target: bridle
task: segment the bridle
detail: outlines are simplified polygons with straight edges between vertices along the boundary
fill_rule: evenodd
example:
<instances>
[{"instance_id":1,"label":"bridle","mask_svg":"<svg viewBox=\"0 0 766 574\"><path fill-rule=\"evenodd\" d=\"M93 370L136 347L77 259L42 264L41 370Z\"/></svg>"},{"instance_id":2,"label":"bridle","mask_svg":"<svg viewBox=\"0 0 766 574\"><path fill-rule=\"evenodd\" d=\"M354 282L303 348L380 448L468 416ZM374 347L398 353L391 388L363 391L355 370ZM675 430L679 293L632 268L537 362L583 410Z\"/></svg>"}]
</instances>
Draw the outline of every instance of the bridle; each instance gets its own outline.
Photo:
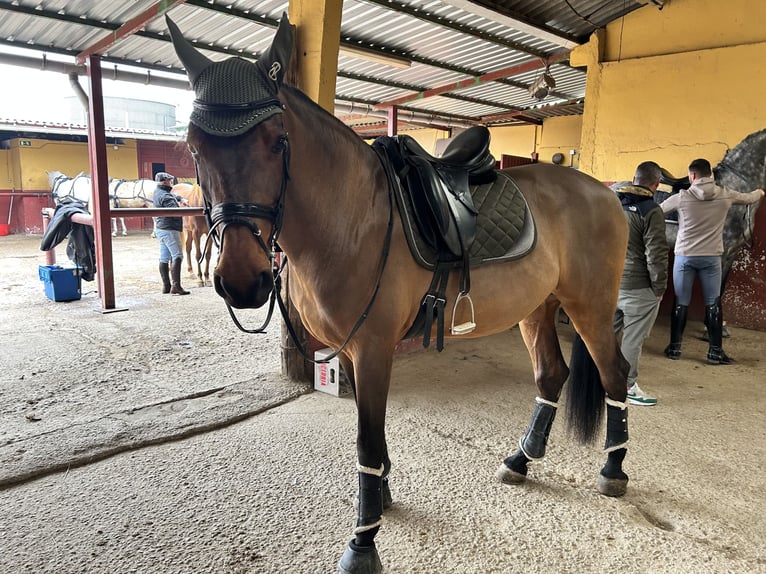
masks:
<instances>
[{"instance_id":1,"label":"bridle","mask_svg":"<svg viewBox=\"0 0 766 574\"><path fill-rule=\"evenodd\" d=\"M290 148L286 131L280 137L271 150L276 153L281 151L283 158L282 177L278 199L274 205L265 205L247 202L221 203L212 206L203 193L204 211L209 228L209 233L201 253L206 253L207 242L212 236L220 252L223 248L225 233L228 226L234 224L246 226L250 230L269 261L273 279L273 287L270 294L267 316L261 326L255 329L247 329L241 325L229 303L225 302L228 311L236 327L247 334L264 334L272 318L275 302L277 303L289 334L301 355L310 362L326 363L340 354L366 319L379 291L388 258L393 232L394 213L393 204L393 194L390 174L387 173L389 208L389 219L384 244L381 264L375 288L367 305L340 347L331 354L318 361L314 360L303 347L289 317L289 312L281 294L281 275L287 264L287 256L279 249L278 240L283 223L287 184L289 180ZM194 100L195 107L207 111L239 111L264 108L276 105L284 109L284 105L277 98L243 104L212 104ZM264 240L262 232L254 220L259 219L272 222L272 229L268 238ZM195 167L197 171L197 180L199 185L199 172L195 155ZM281 263L277 263L277 252L282 253ZM383 160L387 172L389 168Z\"/></svg>"},{"instance_id":2,"label":"bridle","mask_svg":"<svg viewBox=\"0 0 766 574\"><path fill-rule=\"evenodd\" d=\"M221 203L212 206L203 193L204 212L209 228L209 234L201 253L206 253L208 239L212 236L220 252L223 248L225 233L228 226L234 224L243 225L249 229L268 259L274 283L270 296L268 312L263 324L255 329L247 329L241 325L229 303L225 301L226 307L234 323L241 331L251 334L264 334L273 314L275 300L279 299L281 309L281 273L288 260L284 256L279 266L276 261L276 253L281 251L277 242L282 226L287 184L289 177L290 149L287 133L280 135L277 142L272 148L273 153L282 152L282 176L279 195L276 204L271 206L247 202ZM271 232L266 240L254 219L262 219L271 222L272 226ZM294 332L284 311L282 316L288 324L290 332ZM199 172L197 178L199 183Z\"/></svg>"}]
</instances>

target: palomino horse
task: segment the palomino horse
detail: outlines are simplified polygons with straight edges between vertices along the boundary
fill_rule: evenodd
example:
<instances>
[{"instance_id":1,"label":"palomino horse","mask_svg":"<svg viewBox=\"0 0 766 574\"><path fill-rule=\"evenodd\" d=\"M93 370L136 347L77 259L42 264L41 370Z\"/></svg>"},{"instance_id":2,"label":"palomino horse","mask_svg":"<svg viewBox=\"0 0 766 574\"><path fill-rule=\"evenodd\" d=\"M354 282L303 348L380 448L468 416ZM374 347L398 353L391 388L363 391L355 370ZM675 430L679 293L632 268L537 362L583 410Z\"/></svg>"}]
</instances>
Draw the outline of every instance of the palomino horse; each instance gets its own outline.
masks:
<instances>
[{"instance_id":1,"label":"palomino horse","mask_svg":"<svg viewBox=\"0 0 766 574\"><path fill-rule=\"evenodd\" d=\"M283 81L292 48L293 29L284 14L272 45L255 64L234 57L215 64L186 41L177 27L168 19L173 42L197 95L186 141L197 164L200 182L220 248L213 285L231 308L259 308L271 299L275 289L274 254L278 244L289 261L289 295L307 330L319 341L340 351L339 358L354 389L358 414L357 467L359 484L356 527L337 568L341 573L378 573L383 570L374 542L385 509L391 502L388 478L391 467L385 436L386 407L395 346L413 326L434 273L414 260L387 174L389 165L348 127ZM627 225L618 199L602 183L578 171L558 166L537 164L500 171L497 178L511 176L523 191L537 230L535 245L526 256L473 269L474 330L465 336L478 337L502 332L518 324L532 361L539 394L530 424L517 449L501 463L497 477L510 484L524 481L529 460L542 457L563 385L569 376L570 423L581 440L593 439L607 410L606 463L600 472L599 491L615 497L625 493L628 478L622 469L627 440L627 362L621 357L612 325L627 243ZM554 320L561 304L578 333L569 367L563 358ZM451 310L460 292L460 271L451 271L446 282L445 307ZM467 305L461 305L454 318L460 326L472 318ZM243 87L233 94L227 86Z\"/></svg>"},{"instance_id":2,"label":"palomino horse","mask_svg":"<svg viewBox=\"0 0 766 574\"><path fill-rule=\"evenodd\" d=\"M152 203L151 197L156 184L151 180L140 180L132 181L109 179L109 192L110 204L112 208L142 208ZM65 202L77 200L89 207L91 198L91 183L90 176L81 172L72 179L59 171L47 172L52 197L56 205ZM112 217L112 235L116 237L118 230L118 218L122 226L122 235L127 235L127 228L124 218Z\"/></svg>"},{"instance_id":3,"label":"palomino horse","mask_svg":"<svg viewBox=\"0 0 766 574\"><path fill-rule=\"evenodd\" d=\"M212 248L212 244L209 240L202 243L203 237L209 233L209 227L205 216L183 216L183 222L184 244L186 253L187 269L190 276L197 277L197 286L212 286L209 275L209 271ZM188 207L204 207L201 189L198 184L180 183L172 187L172 192L188 200ZM196 275L193 271L191 253L193 244L197 269ZM203 260L202 245L204 245L204 274L202 268Z\"/></svg>"}]
</instances>

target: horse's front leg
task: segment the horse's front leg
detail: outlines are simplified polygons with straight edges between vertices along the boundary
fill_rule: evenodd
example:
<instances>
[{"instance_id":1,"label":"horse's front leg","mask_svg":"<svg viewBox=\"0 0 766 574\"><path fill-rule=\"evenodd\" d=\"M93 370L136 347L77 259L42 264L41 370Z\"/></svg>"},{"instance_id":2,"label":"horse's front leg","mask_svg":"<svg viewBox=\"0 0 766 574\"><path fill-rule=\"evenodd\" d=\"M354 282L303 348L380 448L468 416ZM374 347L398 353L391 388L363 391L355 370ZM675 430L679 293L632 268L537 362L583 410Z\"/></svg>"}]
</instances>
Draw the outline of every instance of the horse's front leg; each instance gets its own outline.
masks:
<instances>
[{"instance_id":1,"label":"horse's front leg","mask_svg":"<svg viewBox=\"0 0 766 574\"><path fill-rule=\"evenodd\" d=\"M208 286L212 286L209 273L210 262L212 249L212 241L206 241L205 248L206 246L204 258L205 263L204 274L204 285Z\"/></svg>"},{"instance_id":2,"label":"horse's front leg","mask_svg":"<svg viewBox=\"0 0 766 574\"><path fill-rule=\"evenodd\" d=\"M507 484L516 484L525 482L528 470L527 466L530 461L542 459L545 453L548 438L558 407L558 399L569 372L561 352L560 346L555 327L556 312L559 305L553 298L545 302L519 324L520 330L532 361L538 392L533 413L525 433L519 440L519 448L504 460L497 472L497 478Z\"/></svg>"},{"instance_id":3,"label":"horse's front leg","mask_svg":"<svg viewBox=\"0 0 766 574\"><path fill-rule=\"evenodd\" d=\"M353 538L349 543L338 565L338 573L343 574L378 574L383 571L374 540L381 524L384 507L390 505L391 498L387 478L391 466L385 438L385 416L393 353L392 347L386 351L374 350L358 355L354 360L351 378L355 392L358 414L357 455L357 470L359 484L356 525Z\"/></svg>"},{"instance_id":4,"label":"horse's front leg","mask_svg":"<svg viewBox=\"0 0 766 574\"><path fill-rule=\"evenodd\" d=\"M120 216L119 221L121 223L122 229L122 234L123 236L127 236L127 227L126 225L125 218Z\"/></svg>"},{"instance_id":5,"label":"horse's front leg","mask_svg":"<svg viewBox=\"0 0 766 574\"><path fill-rule=\"evenodd\" d=\"M200 245L201 238L199 233L195 228L194 233L194 240L195 256L197 271L197 286L202 287L205 285L202 274L202 266L201 257L202 253Z\"/></svg>"}]
</instances>

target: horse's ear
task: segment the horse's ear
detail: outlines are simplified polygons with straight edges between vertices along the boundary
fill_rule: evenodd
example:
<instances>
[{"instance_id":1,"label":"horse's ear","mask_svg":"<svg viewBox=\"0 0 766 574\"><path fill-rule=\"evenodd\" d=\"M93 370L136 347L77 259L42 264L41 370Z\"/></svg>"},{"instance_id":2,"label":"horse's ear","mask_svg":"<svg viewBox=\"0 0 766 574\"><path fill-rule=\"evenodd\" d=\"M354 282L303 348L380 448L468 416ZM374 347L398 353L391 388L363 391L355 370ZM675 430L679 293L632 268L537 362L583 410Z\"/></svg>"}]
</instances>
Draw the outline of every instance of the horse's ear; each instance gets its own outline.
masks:
<instances>
[{"instance_id":1,"label":"horse's ear","mask_svg":"<svg viewBox=\"0 0 766 574\"><path fill-rule=\"evenodd\" d=\"M292 54L293 48L295 27L290 24L287 13L283 12L277 32L271 45L256 62L256 65L264 75L275 83L277 89L281 86L288 68Z\"/></svg>"},{"instance_id":2,"label":"horse's ear","mask_svg":"<svg viewBox=\"0 0 766 574\"><path fill-rule=\"evenodd\" d=\"M200 52L188 41L183 36L180 30L166 13L166 21L176 53L181 61L187 73L190 82L193 88L196 80L204 69L213 62Z\"/></svg>"}]
</instances>

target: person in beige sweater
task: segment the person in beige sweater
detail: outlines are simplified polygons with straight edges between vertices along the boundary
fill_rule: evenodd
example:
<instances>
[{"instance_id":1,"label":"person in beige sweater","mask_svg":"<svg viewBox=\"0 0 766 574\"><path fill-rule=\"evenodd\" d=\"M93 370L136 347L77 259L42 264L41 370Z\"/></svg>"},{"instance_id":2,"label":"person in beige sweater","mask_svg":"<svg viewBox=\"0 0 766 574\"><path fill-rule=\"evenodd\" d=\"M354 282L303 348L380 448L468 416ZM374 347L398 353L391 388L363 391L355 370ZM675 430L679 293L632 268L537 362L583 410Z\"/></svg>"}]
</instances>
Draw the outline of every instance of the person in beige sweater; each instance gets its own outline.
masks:
<instances>
[{"instance_id":1,"label":"person in beige sweater","mask_svg":"<svg viewBox=\"0 0 766 574\"><path fill-rule=\"evenodd\" d=\"M674 251L673 282L676 299L672 309L670 341L664 352L667 357L675 360L680 359L682 338L695 277L699 275L705 304L705 321L709 334L709 348L706 359L709 364L729 364L734 361L722 350L721 274L721 256L723 252L723 228L729 208L734 204L752 204L764 197L764 190L758 189L748 193L741 193L717 186L714 180L710 163L705 159L696 159L689 164L688 175L692 186L668 198L660 205L664 213L678 211L678 232Z\"/></svg>"}]
</instances>

